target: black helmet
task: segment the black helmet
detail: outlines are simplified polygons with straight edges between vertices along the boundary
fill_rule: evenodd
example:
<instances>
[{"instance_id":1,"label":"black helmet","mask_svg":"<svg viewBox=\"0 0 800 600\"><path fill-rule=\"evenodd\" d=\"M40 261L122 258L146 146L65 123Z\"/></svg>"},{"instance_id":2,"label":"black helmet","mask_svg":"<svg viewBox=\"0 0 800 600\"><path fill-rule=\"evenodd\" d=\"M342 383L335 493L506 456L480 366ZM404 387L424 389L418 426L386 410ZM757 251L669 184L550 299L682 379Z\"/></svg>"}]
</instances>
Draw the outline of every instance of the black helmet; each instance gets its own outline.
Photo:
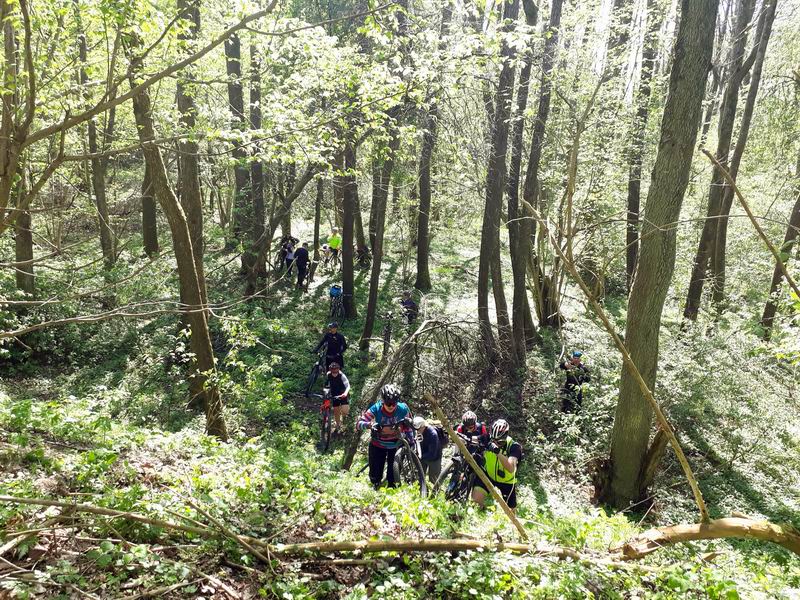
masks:
<instances>
[{"instance_id":1,"label":"black helmet","mask_svg":"<svg viewBox=\"0 0 800 600\"><path fill-rule=\"evenodd\" d=\"M477 415L473 411L467 410L462 416L462 423L464 426L469 428L475 426L477 422Z\"/></svg>"},{"instance_id":2,"label":"black helmet","mask_svg":"<svg viewBox=\"0 0 800 600\"><path fill-rule=\"evenodd\" d=\"M384 403L388 405L393 405L398 403L401 397L401 391L399 387L393 384L387 384L382 387L381 392L381 397Z\"/></svg>"},{"instance_id":3,"label":"black helmet","mask_svg":"<svg viewBox=\"0 0 800 600\"><path fill-rule=\"evenodd\" d=\"M327 327L328 327L328 329L338 328L338 322L337 322L333 321L335 322L330 322Z\"/></svg>"}]
</instances>

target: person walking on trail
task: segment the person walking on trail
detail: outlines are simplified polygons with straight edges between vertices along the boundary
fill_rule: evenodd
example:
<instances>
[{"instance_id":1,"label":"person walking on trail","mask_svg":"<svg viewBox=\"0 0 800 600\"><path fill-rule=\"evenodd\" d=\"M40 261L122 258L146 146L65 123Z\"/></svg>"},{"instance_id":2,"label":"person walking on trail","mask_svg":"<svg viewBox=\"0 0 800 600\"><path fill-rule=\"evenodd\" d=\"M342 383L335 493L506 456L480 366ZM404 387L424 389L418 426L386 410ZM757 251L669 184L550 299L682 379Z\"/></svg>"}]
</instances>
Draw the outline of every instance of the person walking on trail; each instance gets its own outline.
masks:
<instances>
[{"instance_id":1,"label":"person walking on trail","mask_svg":"<svg viewBox=\"0 0 800 600\"><path fill-rule=\"evenodd\" d=\"M503 419L497 419L490 428L490 440L484 452L484 462L483 469L491 482L496 487L511 510L515 511L517 505L516 490L518 464L522 457L522 446L513 440L509 434L509 423ZM481 506L485 506L486 497L490 494L480 479L476 478L471 494L472 500Z\"/></svg>"},{"instance_id":2,"label":"person walking on trail","mask_svg":"<svg viewBox=\"0 0 800 600\"><path fill-rule=\"evenodd\" d=\"M335 260L339 255L340 250L342 243L342 239L339 233L339 228L334 227L328 240L328 246L332 254L332 256Z\"/></svg>"},{"instance_id":3,"label":"person walking on trail","mask_svg":"<svg viewBox=\"0 0 800 600\"><path fill-rule=\"evenodd\" d=\"M565 382L562 388L562 411L566 413L578 412L582 408L583 394L583 385L591 380L588 367L582 361L583 352L575 350L572 354L570 359L562 361L559 366L566 374Z\"/></svg>"},{"instance_id":4,"label":"person walking on trail","mask_svg":"<svg viewBox=\"0 0 800 600\"><path fill-rule=\"evenodd\" d=\"M308 270L310 260L308 248L308 242L303 242L302 246L296 250L294 258L298 270L297 287L302 289L304 287L304 283Z\"/></svg>"},{"instance_id":5,"label":"person walking on trail","mask_svg":"<svg viewBox=\"0 0 800 600\"><path fill-rule=\"evenodd\" d=\"M295 261L296 243L295 238L291 238L285 246L285 264L286 272L287 276L290 275Z\"/></svg>"},{"instance_id":6,"label":"person walking on trail","mask_svg":"<svg viewBox=\"0 0 800 600\"><path fill-rule=\"evenodd\" d=\"M336 362L343 370L344 366L343 355L348 346L346 339L342 334L338 332L338 322L332 322L327 325L328 330L324 335L318 344L311 352L315 355L321 348L326 347L326 359L325 361L326 369L330 369L331 363Z\"/></svg>"},{"instance_id":7,"label":"person walking on trail","mask_svg":"<svg viewBox=\"0 0 800 600\"><path fill-rule=\"evenodd\" d=\"M329 370L327 374L327 379L324 387L330 390L333 409L334 421L334 435L340 434L344 431L343 420L349 413L349 404L350 384L348 378L341 370L340 365L336 362L331 362L329 366Z\"/></svg>"},{"instance_id":8,"label":"person walking on trail","mask_svg":"<svg viewBox=\"0 0 800 600\"><path fill-rule=\"evenodd\" d=\"M470 442L486 446L490 440L487 428L484 423L478 422L476 413L468 409L462 416L462 422L456 427L456 432L467 438Z\"/></svg>"},{"instance_id":9,"label":"person walking on trail","mask_svg":"<svg viewBox=\"0 0 800 600\"><path fill-rule=\"evenodd\" d=\"M285 266L288 270L291 265L291 260L289 260L289 256L290 250L293 254L295 246L299 243L298 239L290 235L283 235L280 241L280 261L277 269L282 270Z\"/></svg>"},{"instance_id":10,"label":"person walking on trail","mask_svg":"<svg viewBox=\"0 0 800 600\"><path fill-rule=\"evenodd\" d=\"M417 434L421 436L422 440L421 447L421 461L423 469L423 473L427 476L430 482L435 484L438 479L441 472L441 468L443 447L443 442L436 427L429 424L422 416L418 416L413 419L413 427Z\"/></svg>"},{"instance_id":11,"label":"person walking on trail","mask_svg":"<svg viewBox=\"0 0 800 600\"><path fill-rule=\"evenodd\" d=\"M410 410L406 403L400 402L401 390L397 385L387 384L381 390L381 399L367 409L360 418L357 425L358 430L371 430L371 440L368 453L370 481L375 489L380 488L386 470L389 487L396 487L395 473L393 468L395 456L400 443L400 435L405 435L411 432Z\"/></svg>"},{"instance_id":12,"label":"person walking on trail","mask_svg":"<svg viewBox=\"0 0 800 600\"><path fill-rule=\"evenodd\" d=\"M401 302L406 322L410 327L416 320L419 312L418 305L414 302L411 291L405 290L402 294Z\"/></svg>"}]
</instances>

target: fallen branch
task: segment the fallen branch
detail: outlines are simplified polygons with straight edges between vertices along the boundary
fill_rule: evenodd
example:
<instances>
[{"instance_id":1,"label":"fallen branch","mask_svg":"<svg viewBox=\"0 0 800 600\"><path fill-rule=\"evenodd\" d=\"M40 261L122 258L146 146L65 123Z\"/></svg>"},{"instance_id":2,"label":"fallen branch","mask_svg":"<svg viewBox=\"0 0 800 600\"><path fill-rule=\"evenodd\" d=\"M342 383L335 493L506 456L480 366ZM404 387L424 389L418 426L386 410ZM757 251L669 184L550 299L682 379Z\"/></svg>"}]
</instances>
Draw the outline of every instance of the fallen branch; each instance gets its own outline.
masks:
<instances>
[{"instance_id":1,"label":"fallen branch","mask_svg":"<svg viewBox=\"0 0 800 600\"><path fill-rule=\"evenodd\" d=\"M682 524L648 530L639 536L612 551L618 553L623 560L639 559L665 546L691 541L713 539L733 538L756 539L776 543L800 556L800 532L789 526L783 526L764 521L757 521L749 518L731 517L698 524Z\"/></svg>"}]
</instances>

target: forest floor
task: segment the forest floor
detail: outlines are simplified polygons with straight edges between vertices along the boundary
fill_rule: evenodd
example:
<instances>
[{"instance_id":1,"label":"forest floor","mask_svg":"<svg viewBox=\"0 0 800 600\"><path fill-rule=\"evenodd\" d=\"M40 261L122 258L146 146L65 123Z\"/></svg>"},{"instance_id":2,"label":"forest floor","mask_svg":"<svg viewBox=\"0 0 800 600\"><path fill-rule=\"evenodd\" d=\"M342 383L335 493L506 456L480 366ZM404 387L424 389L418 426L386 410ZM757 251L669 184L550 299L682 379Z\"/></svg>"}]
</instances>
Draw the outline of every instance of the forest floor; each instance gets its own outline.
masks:
<instances>
[{"instance_id":1,"label":"forest floor","mask_svg":"<svg viewBox=\"0 0 800 600\"><path fill-rule=\"evenodd\" d=\"M203 416L185 409L184 342L171 316L140 323L109 321L81 331L80 348L6 364L0 383L0 495L78 502L166 521L218 529L208 514L232 531L275 543L425 537L516 541L516 532L499 509L449 504L439 497L422 499L412 488L374 491L360 468L366 460L360 451L350 472L341 471L342 440L323 456L316 447L316 408L300 394L327 311L326 291L338 275L322 274L307 295L279 282L264 300L229 307L213 326L232 442L224 444L203 434ZM82 598L494 598L800 598L800 558L779 547L752 541L707 541L666 548L627 568L485 551L436 554L268 557L266 564L224 534L210 538L134 521L58 508L0 502L0 596ZM614 514L592 505L591 464L606 453L621 362L602 331L573 300L566 303L568 322L561 336L547 335L530 355L528 384L493 376L488 384L464 375L463 389L440 399L452 417L469 405L487 419L514 412L514 436L524 444L518 514L533 543L564 546L597 558L649 527L697 520L691 496L675 459L668 453L647 507L636 513ZM675 424L714 517L740 513L800 527L800 393L795 370L751 336L731 335L748 325L733 318L714 327L682 333L676 320L663 326L658 396ZM425 314L473 323L475 258L443 239L434 246L436 290L422 302ZM580 415L558 412L556 359L565 348L583 348L595 378ZM363 316L343 328L351 343L346 369L355 389L352 418L361 407L359 395L381 366L379 343L368 355L356 351ZM219 251L209 256L216 300L235 298L242 291L231 256ZM380 297L381 312L395 305L409 270L402 257L390 256ZM605 306L621 329L625 318L622 301L608 298ZM367 272L357 272L357 296L366 298ZM412 407L424 412L417 388L410 392Z\"/></svg>"}]
</instances>

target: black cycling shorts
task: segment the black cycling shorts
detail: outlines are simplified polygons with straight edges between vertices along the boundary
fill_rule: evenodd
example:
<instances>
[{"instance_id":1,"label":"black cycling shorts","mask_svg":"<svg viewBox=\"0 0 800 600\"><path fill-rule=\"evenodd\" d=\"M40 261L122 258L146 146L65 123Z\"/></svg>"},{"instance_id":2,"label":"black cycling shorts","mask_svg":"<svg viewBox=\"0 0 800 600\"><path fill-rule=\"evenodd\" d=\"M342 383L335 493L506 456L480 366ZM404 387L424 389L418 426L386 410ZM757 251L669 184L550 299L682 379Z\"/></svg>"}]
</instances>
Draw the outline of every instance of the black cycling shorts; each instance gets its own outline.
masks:
<instances>
[{"instance_id":1,"label":"black cycling shorts","mask_svg":"<svg viewBox=\"0 0 800 600\"><path fill-rule=\"evenodd\" d=\"M516 484L493 482L494 486L499 490L501 495L509 507L513 509L517 506L516 488ZM485 486L480 479L476 479L474 487L478 487L489 493L485 488Z\"/></svg>"},{"instance_id":2,"label":"black cycling shorts","mask_svg":"<svg viewBox=\"0 0 800 600\"><path fill-rule=\"evenodd\" d=\"M345 397L344 399L340 399L335 397L332 400L332 406L335 407L346 405L349 405L349 397Z\"/></svg>"}]
</instances>

